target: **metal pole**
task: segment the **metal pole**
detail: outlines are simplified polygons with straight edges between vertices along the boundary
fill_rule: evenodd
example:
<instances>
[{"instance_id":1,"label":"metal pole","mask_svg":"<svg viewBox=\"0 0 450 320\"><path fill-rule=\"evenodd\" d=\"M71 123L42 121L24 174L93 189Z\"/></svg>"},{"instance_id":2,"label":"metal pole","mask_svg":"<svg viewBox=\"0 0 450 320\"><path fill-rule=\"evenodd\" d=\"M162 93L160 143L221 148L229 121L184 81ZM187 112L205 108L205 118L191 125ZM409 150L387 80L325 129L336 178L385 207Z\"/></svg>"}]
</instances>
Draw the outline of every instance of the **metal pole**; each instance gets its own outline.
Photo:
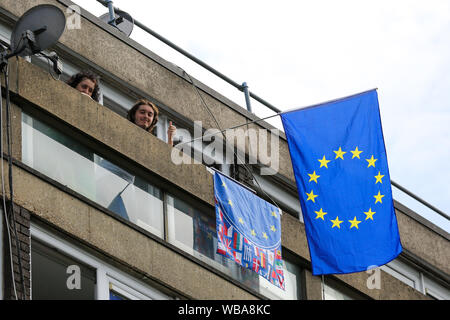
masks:
<instances>
[{"instance_id":1,"label":"metal pole","mask_svg":"<svg viewBox=\"0 0 450 320\"><path fill-rule=\"evenodd\" d=\"M252 111L250 97L247 83L245 82L243 82L242 87L243 87L243 91L245 96L246 106L247 106L247 110L252 113Z\"/></svg>"},{"instance_id":2,"label":"metal pole","mask_svg":"<svg viewBox=\"0 0 450 320\"><path fill-rule=\"evenodd\" d=\"M437 213L448 220L450 220L450 216L445 213L419 197L397 183L395 182L391 179L391 184L395 187L397 188L411 197L424 205Z\"/></svg>"},{"instance_id":3,"label":"metal pole","mask_svg":"<svg viewBox=\"0 0 450 320\"><path fill-rule=\"evenodd\" d=\"M110 24L114 26L116 26L115 20L115 16L113 2L112 0L106 0L109 11L109 20L108 24Z\"/></svg>"}]
</instances>

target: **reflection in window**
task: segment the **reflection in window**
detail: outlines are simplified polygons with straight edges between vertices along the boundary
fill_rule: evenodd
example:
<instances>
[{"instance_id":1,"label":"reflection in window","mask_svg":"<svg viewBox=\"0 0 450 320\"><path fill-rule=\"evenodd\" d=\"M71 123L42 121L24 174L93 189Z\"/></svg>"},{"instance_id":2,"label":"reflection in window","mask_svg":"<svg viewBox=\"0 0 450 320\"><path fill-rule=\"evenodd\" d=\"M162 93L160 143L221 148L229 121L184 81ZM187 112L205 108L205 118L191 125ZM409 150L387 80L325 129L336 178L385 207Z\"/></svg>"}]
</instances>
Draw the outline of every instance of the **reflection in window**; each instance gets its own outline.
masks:
<instances>
[{"instance_id":1,"label":"reflection in window","mask_svg":"<svg viewBox=\"0 0 450 320\"><path fill-rule=\"evenodd\" d=\"M323 287L324 300L365 300L368 299L356 290L341 284L337 281L329 278L325 278L325 283L322 283Z\"/></svg>"},{"instance_id":2,"label":"reflection in window","mask_svg":"<svg viewBox=\"0 0 450 320\"><path fill-rule=\"evenodd\" d=\"M324 291L324 296L325 294L324 300L353 300L351 297L342 292L337 289L332 287L325 284Z\"/></svg>"},{"instance_id":3,"label":"reflection in window","mask_svg":"<svg viewBox=\"0 0 450 320\"><path fill-rule=\"evenodd\" d=\"M63 254L36 241L32 241L31 253L32 277L32 300L95 300L95 285L96 281L95 270L90 268L83 264Z\"/></svg>"},{"instance_id":4,"label":"reflection in window","mask_svg":"<svg viewBox=\"0 0 450 320\"><path fill-rule=\"evenodd\" d=\"M104 207L109 209L125 219L130 221L152 233L163 238L163 198L160 190L140 178L135 176L96 154L82 144L52 128L42 122L22 113L22 161L27 165Z\"/></svg>"},{"instance_id":5,"label":"reflection in window","mask_svg":"<svg viewBox=\"0 0 450 320\"><path fill-rule=\"evenodd\" d=\"M110 290L110 300L128 300L127 298L112 290Z\"/></svg>"},{"instance_id":6,"label":"reflection in window","mask_svg":"<svg viewBox=\"0 0 450 320\"><path fill-rule=\"evenodd\" d=\"M214 217L204 214L181 200L168 195L168 204L167 208L168 220L168 232L169 242L217 269L267 297L273 299L300 299L299 288L300 272L300 268L284 260L284 269L286 285L285 291L271 284L265 279L261 277L256 273L240 266L233 261L221 255L216 253L217 247L216 221Z\"/></svg>"}]
</instances>

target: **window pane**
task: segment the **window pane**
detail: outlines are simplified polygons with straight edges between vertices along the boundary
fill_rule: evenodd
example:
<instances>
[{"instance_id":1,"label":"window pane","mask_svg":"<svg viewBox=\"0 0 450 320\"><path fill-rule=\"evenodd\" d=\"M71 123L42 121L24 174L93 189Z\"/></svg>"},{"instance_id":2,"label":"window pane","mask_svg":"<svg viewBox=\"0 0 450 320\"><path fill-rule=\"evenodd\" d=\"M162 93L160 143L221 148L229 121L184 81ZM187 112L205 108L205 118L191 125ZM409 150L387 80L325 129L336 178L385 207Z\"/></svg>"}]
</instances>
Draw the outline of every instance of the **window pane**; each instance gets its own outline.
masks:
<instances>
[{"instance_id":1,"label":"window pane","mask_svg":"<svg viewBox=\"0 0 450 320\"><path fill-rule=\"evenodd\" d=\"M368 299L356 290L347 286L343 285L335 280L329 278L325 278L325 283L323 283L324 296L325 300L365 300Z\"/></svg>"},{"instance_id":2,"label":"window pane","mask_svg":"<svg viewBox=\"0 0 450 320\"><path fill-rule=\"evenodd\" d=\"M201 260L244 284L249 287L272 299L300 299L299 291L300 268L290 263L285 261L284 268L286 287L285 291L276 287L268 281L251 270L242 267L235 262L217 253L217 244L216 221L214 217L204 214L181 200L177 198L169 196L167 209L168 219L169 242Z\"/></svg>"},{"instance_id":3,"label":"window pane","mask_svg":"<svg viewBox=\"0 0 450 320\"><path fill-rule=\"evenodd\" d=\"M22 120L22 161L27 165L64 185L82 195L152 233L163 238L163 199L161 191L157 188L96 154L92 151L73 139L61 133L38 120L23 113Z\"/></svg>"},{"instance_id":4,"label":"window pane","mask_svg":"<svg viewBox=\"0 0 450 320\"><path fill-rule=\"evenodd\" d=\"M96 283L95 270L90 268L71 258L63 254L36 241L32 241L31 255L32 263L32 300L95 300L95 287Z\"/></svg>"},{"instance_id":5,"label":"window pane","mask_svg":"<svg viewBox=\"0 0 450 320\"><path fill-rule=\"evenodd\" d=\"M110 291L110 300L128 300L128 299L121 295L111 290Z\"/></svg>"}]
</instances>

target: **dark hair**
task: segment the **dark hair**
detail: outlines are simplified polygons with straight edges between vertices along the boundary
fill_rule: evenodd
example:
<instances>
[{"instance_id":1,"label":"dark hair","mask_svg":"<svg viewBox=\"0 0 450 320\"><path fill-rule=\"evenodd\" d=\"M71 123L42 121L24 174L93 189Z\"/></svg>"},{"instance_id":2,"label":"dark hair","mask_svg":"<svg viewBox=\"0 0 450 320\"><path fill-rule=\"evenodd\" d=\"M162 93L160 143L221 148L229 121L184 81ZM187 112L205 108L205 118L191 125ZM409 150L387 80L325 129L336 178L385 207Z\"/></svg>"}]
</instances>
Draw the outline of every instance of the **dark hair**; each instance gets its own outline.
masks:
<instances>
[{"instance_id":1,"label":"dark hair","mask_svg":"<svg viewBox=\"0 0 450 320\"><path fill-rule=\"evenodd\" d=\"M85 79L89 79L95 83L95 86L91 96L91 98L97 102L99 102L100 95L99 94L99 77L95 74L90 71L86 70L78 73L72 76L67 82L67 84L74 88L76 88L79 83Z\"/></svg>"},{"instance_id":2,"label":"dark hair","mask_svg":"<svg viewBox=\"0 0 450 320\"><path fill-rule=\"evenodd\" d=\"M150 106L153 110L154 111L154 115L153 120L149 127L145 129L146 131L151 132L152 132L156 125L158 121L158 117L159 111L157 107L151 102L145 99L139 99L128 112L127 117L128 120L134 123L135 123L135 116L136 112L141 105L146 105Z\"/></svg>"}]
</instances>

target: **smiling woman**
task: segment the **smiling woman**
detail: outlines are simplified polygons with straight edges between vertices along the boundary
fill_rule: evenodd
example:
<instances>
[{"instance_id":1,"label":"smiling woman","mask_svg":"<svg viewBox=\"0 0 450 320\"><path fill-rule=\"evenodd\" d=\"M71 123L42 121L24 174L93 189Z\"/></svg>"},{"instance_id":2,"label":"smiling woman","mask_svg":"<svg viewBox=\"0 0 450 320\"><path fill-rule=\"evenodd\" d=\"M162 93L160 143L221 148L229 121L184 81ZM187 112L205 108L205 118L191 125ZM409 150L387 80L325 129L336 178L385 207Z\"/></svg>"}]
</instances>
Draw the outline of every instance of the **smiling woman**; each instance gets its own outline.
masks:
<instances>
[{"instance_id":1,"label":"smiling woman","mask_svg":"<svg viewBox=\"0 0 450 320\"><path fill-rule=\"evenodd\" d=\"M127 119L132 122L138 126L151 133L154 129L158 121L159 110L153 103L145 99L139 99L128 112ZM173 146L173 138L176 132L176 128L170 120L169 127L167 131L168 137L168 144Z\"/></svg>"}]
</instances>

